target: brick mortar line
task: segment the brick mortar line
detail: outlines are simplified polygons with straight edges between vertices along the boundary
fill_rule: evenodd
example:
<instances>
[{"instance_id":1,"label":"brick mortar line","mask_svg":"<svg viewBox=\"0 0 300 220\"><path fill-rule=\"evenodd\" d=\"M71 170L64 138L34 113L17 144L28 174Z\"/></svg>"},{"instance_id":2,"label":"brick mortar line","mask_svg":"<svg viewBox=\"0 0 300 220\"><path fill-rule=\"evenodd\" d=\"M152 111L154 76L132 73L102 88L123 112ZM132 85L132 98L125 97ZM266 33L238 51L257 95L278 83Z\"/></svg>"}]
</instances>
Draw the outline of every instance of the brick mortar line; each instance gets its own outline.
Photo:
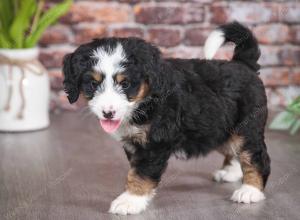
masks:
<instances>
[{"instance_id":1,"label":"brick mortar line","mask_svg":"<svg viewBox=\"0 0 300 220\"><path fill-rule=\"evenodd\" d=\"M74 45L69 43L68 44L64 43L62 44L52 44L46 47L40 47L40 50L45 51L53 51L51 50L58 51L63 51L76 48L76 45L74 48Z\"/></svg>"},{"instance_id":2,"label":"brick mortar line","mask_svg":"<svg viewBox=\"0 0 300 220\"><path fill-rule=\"evenodd\" d=\"M264 48L267 49L271 48L276 49L283 49L281 50L288 49L292 49L292 51L295 51L300 50L300 48L299 44L296 44L296 45L289 42L288 43L278 44L273 44L275 43L269 44L259 44L260 48ZM49 44L45 47L40 47L40 49L45 50L49 50L54 49L63 50L71 48L74 48L80 45L76 44L77 43L58 43L56 44ZM199 47L203 48L204 45L187 45L182 41L177 45L188 46L191 48L195 48ZM224 48L229 47L226 49L230 49L231 48L227 45L225 45L221 47ZM146 28L145 31L148 32L149 32L149 28ZM180 29L171 29L174 30L179 30L180 32ZM167 47L170 48L174 48L172 47ZM180 39L184 40L183 38ZM173 46L176 47L178 46Z\"/></svg>"},{"instance_id":3,"label":"brick mortar line","mask_svg":"<svg viewBox=\"0 0 300 220\"><path fill-rule=\"evenodd\" d=\"M262 46L266 48L268 48L272 47L277 49L281 48L284 49L289 49L300 50L300 45L298 44L295 45L289 42L286 42L282 44L259 44L260 48Z\"/></svg>"},{"instance_id":4,"label":"brick mortar line","mask_svg":"<svg viewBox=\"0 0 300 220\"><path fill-rule=\"evenodd\" d=\"M96 4L97 8L104 8L109 6L116 7L116 8L123 7L132 8L130 4L129 3L117 2L113 1L107 2L96 1L88 0L83 0L79 1L75 1L73 4L73 6L76 5L81 5L79 4L88 5L95 6Z\"/></svg>"},{"instance_id":5,"label":"brick mortar line","mask_svg":"<svg viewBox=\"0 0 300 220\"><path fill-rule=\"evenodd\" d=\"M265 1L255 2L252 0L246 0L244 1L238 0L236 1L217 1L210 3L212 4L217 3L229 5L232 4L250 4L248 3L255 5L253 4L261 5L263 4L267 6L270 5L280 5L291 4L289 5L294 4L299 4L300 2L300 1L294 0L289 0L287 1L285 0L281 2L277 1L273 2L275 1Z\"/></svg>"},{"instance_id":6,"label":"brick mortar line","mask_svg":"<svg viewBox=\"0 0 300 220\"><path fill-rule=\"evenodd\" d=\"M193 3L185 2L156 2L150 1L152 2L140 2L135 4L133 8L137 6L144 7L182 7L184 5L191 4ZM196 2L192 4L196 4L202 5L204 4L198 3L197 3Z\"/></svg>"},{"instance_id":7,"label":"brick mortar line","mask_svg":"<svg viewBox=\"0 0 300 220\"><path fill-rule=\"evenodd\" d=\"M68 25L64 24L60 24L56 26L62 26L67 29L72 29L76 26L81 27L79 26L83 26L92 25L90 26L97 25L110 26L113 28L143 28L147 27L152 28L160 27L165 28L182 28L186 29L195 28L204 28L211 29L216 28L221 24L213 23L197 22L193 23L181 24L147 24L136 22L117 22L111 23L92 21L84 21L77 24ZM292 24L290 23L278 22L274 22L255 24L248 24L246 25L252 29L256 28L260 26L273 25L282 25L286 26L290 29L294 28L295 27L300 27L300 20L299 23ZM71 26L71 28L69 27L67 26Z\"/></svg>"},{"instance_id":8,"label":"brick mortar line","mask_svg":"<svg viewBox=\"0 0 300 220\"><path fill-rule=\"evenodd\" d=\"M296 68L300 67L298 64L294 65L284 65L280 64L268 65L261 65L259 61L258 64L260 64L261 66L261 69L266 68L276 68L276 69L284 67L292 68Z\"/></svg>"}]
</instances>

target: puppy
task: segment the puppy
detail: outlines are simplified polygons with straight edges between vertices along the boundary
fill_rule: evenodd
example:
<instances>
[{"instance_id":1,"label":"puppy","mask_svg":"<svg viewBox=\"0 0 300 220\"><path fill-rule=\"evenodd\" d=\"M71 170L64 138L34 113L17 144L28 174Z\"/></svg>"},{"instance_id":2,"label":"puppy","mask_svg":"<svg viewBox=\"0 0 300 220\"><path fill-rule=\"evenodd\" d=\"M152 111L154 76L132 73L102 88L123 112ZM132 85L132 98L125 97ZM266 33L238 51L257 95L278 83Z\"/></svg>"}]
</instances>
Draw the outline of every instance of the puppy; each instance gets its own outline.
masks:
<instances>
[{"instance_id":1,"label":"puppy","mask_svg":"<svg viewBox=\"0 0 300 220\"><path fill-rule=\"evenodd\" d=\"M257 62L260 56L260 52L257 41L250 30L238 23L234 22L220 27L211 33L204 46L206 60L194 59L164 59L157 48L141 39L135 38L111 38L97 39L89 43L82 45L72 53L65 56L63 70L65 78L64 85L70 103L75 103L81 93L89 100L88 104L91 110L99 119L100 125L105 131L124 143L124 149L130 164L125 191L111 203L110 212L117 214L137 214L144 210L153 197L171 155L179 153L184 154L186 159L206 155L213 150L217 150L225 156L223 167L214 174L214 180L219 181L234 182L242 179L242 186L233 193L231 200L240 203L252 203L262 201L265 197L263 191L270 172L270 161L264 139L264 129L267 117L267 101L263 84L258 75L259 66ZM210 60L222 44L227 42L232 42L236 44L232 61Z\"/></svg>"}]
</instances>

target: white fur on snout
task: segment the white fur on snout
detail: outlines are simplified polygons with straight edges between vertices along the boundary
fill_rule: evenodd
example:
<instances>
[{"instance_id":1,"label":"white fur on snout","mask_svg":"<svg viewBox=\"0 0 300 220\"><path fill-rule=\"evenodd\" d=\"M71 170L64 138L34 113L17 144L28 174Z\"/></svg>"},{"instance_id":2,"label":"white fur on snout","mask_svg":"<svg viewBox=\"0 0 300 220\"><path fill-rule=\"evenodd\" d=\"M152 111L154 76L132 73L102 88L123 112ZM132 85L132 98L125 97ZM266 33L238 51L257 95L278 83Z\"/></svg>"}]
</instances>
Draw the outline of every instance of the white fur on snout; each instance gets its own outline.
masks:
<instances>
[{"instance_id":1,"label":"white fur on snout","mask_svg":"<svg viewBox=\"0 0 300 220\"><path fill-rule=\"evenodd\" d=\"M129 111L131 108L133 104L128 101L125 95L125 94L115 92L115 91L108 89L107 89L103 92L96 92L92 100L89 101L89 104L91 111L99 117L97 118L104 119L102 111L115 111L115 119L123 120L129 113Z\"/></svg>"}]
</instances>

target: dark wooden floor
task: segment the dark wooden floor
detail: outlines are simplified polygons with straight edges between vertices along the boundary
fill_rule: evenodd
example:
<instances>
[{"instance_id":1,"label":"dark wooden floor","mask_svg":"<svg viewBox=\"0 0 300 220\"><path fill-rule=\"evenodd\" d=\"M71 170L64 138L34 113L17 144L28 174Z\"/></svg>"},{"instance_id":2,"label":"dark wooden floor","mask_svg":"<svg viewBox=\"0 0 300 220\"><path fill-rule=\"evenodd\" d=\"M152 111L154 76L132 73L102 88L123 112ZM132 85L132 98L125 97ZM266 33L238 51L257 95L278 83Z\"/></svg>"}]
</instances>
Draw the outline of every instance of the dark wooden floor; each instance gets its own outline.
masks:
<instances>
[{"instance_id":1,"label":"dark wooden floor","mask_svg":"<svg viewBox=\"0 0 300 220\"><path fill-rule=\"evenodd\" d=\"M292 137L278 132L267 132L267 142L272 160L272 173L266 191L267 200L260 203L251 205L235 204L228 199L235 188L242 183L228 184L215 183L211 181L211 173L221 165L222 158L217 153L213 153L204 159L185 161L176 160L172 158L156 196L147 211L137 216L129 216L125 217L112 215L107 213L110 203L124 188L124 183L128 168L128 164L120 144L103 133L97 125L97 121L78 113L66 113L52 116L52 123L49 129L37 132L17 134L0 134L0 220L18 219L25 220L43 219L63 220L76 219L80 220L109 219L156 219L231 219L299 219L300 197L300 135Z\"/></svg>"}]
</instances>

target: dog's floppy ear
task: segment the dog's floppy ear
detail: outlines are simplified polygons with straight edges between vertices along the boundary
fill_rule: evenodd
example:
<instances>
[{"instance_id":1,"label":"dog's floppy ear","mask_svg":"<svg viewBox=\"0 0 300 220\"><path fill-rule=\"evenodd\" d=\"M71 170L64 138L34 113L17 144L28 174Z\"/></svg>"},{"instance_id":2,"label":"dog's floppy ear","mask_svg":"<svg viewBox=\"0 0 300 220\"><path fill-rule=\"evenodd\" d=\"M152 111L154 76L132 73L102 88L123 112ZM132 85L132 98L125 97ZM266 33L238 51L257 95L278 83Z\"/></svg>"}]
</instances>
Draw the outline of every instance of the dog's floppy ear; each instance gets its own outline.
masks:
<instances>
[{"instance_id":1,"label":"dog's floppy ear","mask_svg":"<svg viewBox=\"0 0 300 220\"><path fill-rule=\"evenodd\" d=\"M64 82L63 80L64 88L65 91L68 95L68 99L71 104L77 101L80 92L79 89L79 78L78 73L75 72L73 68L73 63L72 61L73 53L71 53L66 55L65 56L63 62L63 66Z\"/></svg>"},{"instance_id":2,"label":"dog's floppy ear","mask_svg":"<svg viewBox=\"0 0 300 220\"><path fill-rule=\"evenodd\" d=\"M159 49L155 46L149 43L144 42L146 41L141 41L141 45L138 45L138 49L135 55L141 64L143 69L146 74L147 79L150 86L150 91L151 89L152 94L161 94L163 90L164 85L164 82L162 78L162 74L160 74L161 68L160 62L161 60L161 53Z\"/></svg>"}]
</instances>

